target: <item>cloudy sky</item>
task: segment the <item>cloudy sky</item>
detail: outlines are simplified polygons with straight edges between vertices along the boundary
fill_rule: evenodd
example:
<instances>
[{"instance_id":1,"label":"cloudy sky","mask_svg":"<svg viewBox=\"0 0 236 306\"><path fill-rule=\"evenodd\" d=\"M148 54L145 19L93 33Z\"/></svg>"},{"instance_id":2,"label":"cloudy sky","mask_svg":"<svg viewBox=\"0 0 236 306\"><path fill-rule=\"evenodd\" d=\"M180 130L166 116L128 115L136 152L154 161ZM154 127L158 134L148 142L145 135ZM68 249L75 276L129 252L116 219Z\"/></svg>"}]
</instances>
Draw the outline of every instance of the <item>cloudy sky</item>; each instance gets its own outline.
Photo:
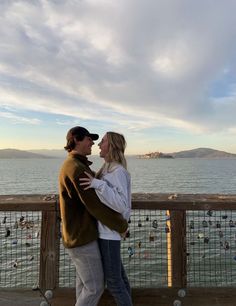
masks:
<instances>
[{"instance_id":1,"label":"cloudy sky","mask_svg":"<svg viewBox=\"0 0 236 306\"><path fill-rule=\"evenodd\" d=\"M88 0L14 0L0 0L0 148L37 149L59 149L64 147L66 130L76 125L81 125L102 136L108 129L125 134L128 144L127 153L145 153L153 151L171 152L200 147L207 147L236 153L236 21L235 16L236 0Z\"/></svg>"}]
</instances>

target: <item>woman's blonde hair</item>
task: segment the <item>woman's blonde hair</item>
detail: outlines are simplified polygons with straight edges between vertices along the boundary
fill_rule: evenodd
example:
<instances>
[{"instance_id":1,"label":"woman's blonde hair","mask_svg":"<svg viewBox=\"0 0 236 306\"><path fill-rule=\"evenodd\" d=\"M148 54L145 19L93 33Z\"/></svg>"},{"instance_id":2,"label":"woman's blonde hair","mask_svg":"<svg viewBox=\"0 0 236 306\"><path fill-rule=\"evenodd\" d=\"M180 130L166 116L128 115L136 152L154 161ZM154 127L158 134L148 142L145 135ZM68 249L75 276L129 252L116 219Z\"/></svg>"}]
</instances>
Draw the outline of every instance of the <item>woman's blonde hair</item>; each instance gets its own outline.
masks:
<instances>
[{"instance_id":1,"label":"woman's blonde hair","mask_svg":"<svg viewBox=\"0 0 236 306\"><path fill-rule=\"evenodd\" d=\"M108 152L106 158L106 162L98 172L96 176L96 177L100 177L105 167L107 167L107 172L112 171L112 168L115 162L116 163L121 164L126 170L127 168L127 163L124 154L126 146L126 141L123 135L115 132L110 132L110 131L106 133L109 147Z\"/></svg>"}]
</instances>

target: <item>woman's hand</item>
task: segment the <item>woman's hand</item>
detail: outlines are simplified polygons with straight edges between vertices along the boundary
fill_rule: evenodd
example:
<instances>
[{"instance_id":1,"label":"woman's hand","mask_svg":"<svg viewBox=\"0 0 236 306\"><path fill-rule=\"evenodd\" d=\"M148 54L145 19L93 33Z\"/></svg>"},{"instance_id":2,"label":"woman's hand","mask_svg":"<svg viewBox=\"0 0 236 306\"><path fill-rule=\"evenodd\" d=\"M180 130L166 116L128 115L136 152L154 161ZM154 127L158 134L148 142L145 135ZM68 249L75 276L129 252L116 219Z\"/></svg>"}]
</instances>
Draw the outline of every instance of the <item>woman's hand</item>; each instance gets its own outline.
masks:
<instances>
[{"instance_id":1,"label":"woman's hand","mask_svg":"<svg viewBox=\"0 0 236 306\"><path fill-rule=\"evenodd\" d=\"M85 187L82 189L86 190L90 188L91 183L94 178L92 175L85 171L84 174L88 177L86 178L79 178L80 183L81 181L80 186Z\"/></svg>"}]
</instances>

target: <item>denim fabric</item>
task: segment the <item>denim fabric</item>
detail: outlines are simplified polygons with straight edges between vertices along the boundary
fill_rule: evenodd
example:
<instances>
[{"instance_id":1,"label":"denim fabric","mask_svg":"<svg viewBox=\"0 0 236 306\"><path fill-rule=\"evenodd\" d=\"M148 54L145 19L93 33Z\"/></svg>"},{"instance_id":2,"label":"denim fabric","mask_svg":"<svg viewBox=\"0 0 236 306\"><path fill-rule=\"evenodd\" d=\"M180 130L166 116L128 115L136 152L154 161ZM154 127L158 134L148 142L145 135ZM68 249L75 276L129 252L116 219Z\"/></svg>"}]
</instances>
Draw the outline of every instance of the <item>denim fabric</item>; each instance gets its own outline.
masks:
<instances>
[{"instance_id":1,"label":"denim fabric","mask_svg":"<svg viewBox=\"0 0 236 306\"><path fill-rule=\"evenodd\" d=\"M98 240L102 258L103 267L104 273L105 281L107 288L114 298L118 306L132 306L131 293L130 285L121 260L120 251L120 240L110 240L100 239Z\"/></svg>"},{"instance_id":2,"label":"denim fabric","mask_svg":"<svg viewBox=\"0 0 236 306\"><path fill-rule=\"evenodd\" d=\"M104 290L104 277L102 265L101 256L97 241L79 247L67 249L69 255L76 269L76 302L75 306L97 306L100 298Z\"/></svg>"}]
</instances>

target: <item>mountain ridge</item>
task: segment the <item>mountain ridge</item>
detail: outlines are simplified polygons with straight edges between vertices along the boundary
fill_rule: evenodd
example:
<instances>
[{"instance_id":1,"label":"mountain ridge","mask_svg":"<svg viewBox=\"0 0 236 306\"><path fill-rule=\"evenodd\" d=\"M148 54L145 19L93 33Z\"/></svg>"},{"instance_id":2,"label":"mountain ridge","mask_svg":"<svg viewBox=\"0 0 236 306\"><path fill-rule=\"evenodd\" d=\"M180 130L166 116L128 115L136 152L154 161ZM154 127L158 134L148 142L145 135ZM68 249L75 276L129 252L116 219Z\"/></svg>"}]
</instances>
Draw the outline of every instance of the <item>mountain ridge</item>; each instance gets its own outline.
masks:
<instances>
[{"instance_id":1,"label":"mountain ridge","mask_svg":"<svg viewBox=\"0 0 236 306\"><path fill-rule=\"evenodd\" d=\"M23 159L37 159L35 158L43 159L54 158L56 157L50 156L49 156L41 154L33 153L29 151L27 151L15 149L7 148L9 149L0 149L0 159L18 159L16 158Z\"/></svg>"},{"instance_id":2,"label":"mountain ridge","mask_svg":"<svg viewBox=\"0 0 236 306\"><path fill-rule=\"evenodd\" d=\"M209 148L195 148L197 149L186 150L170 153L154 152L145 154L135 155L136 157L141 158L148 158L152 159L159 158L206 158L212 159L222 158L232 158L232 159L236 158L236 154L226 152ZM67 153L65 150L55 149L49 150L45 149L37 150L23 150L13 149L7 148L9 149L0 149L0 159L10 159L25 158L23 159L40 158L44 159L47 158L61 158L66 157Z\"/></svg>"},{"instance_id":3,"label":"mountain ridge","mask_svg":"<svg viewBox=\"0 0 236 306\"><path fill-rule=\"evenodd\" d=\"M201 147L203 148L198 148L194 149L181 151L172 153L169 154L175 158L236 158L236 154L230 153L225 151L217 150L209 148L205 148Z\"/></svg>"},{"instance_id":4,"label":"mountain ridge","mask_svg":"<svg viewBox=\"0 0 236 306\"><path fill-rule=\"evenodd\" d=\"M138 155L139 158L156 159L165 157L172 158L170 157L177 158L207 158L211 159L224 158L232 158L232 159L236 158L236 154L226 152L209 148L205 148L201 147L203 148L198 148L189 150L185 150L177 152L170 153L154 152L149 153L140 155Z\"/></svg>"}]
</instances>

